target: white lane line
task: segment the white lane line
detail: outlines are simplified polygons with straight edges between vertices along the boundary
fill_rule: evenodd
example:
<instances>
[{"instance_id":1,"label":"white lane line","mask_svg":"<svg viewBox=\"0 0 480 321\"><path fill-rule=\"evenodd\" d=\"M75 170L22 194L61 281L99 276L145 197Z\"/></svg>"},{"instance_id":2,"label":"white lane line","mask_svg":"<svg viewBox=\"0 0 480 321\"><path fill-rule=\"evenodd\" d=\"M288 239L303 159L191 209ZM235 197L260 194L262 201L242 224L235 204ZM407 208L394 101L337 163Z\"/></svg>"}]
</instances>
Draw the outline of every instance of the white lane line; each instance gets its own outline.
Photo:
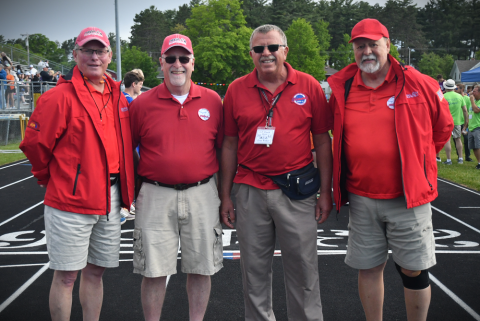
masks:
<instances>
[{"instance_id":1,"label":"white lane line","mask_svg":"<svg viewBox=\"0 0 480 321\"><path fill-rule=\"evenodd\" d=\"M17 267L21 267L38 266L42 266L46 264L44 263L38 263L36 264L24 264L10 265L6 265L0 266L0 268L4 268Z\"/></svg>"},{"instance_id":2,"label":"white lane line","mask_svg":"<svg viewBox=\"0 0 480 321\"><path fill-rule=\"evenodd\" d=\"M472 316L475 320L480 321L480 315L477 313L471 308L462 300L450 290L435 277L429 272L430 279L439 287L449 296L467 312Z\"/></svg>"},{"instance_id":3,"label":"white lane line","mask_svg":"<svg viewBox=\"0 0 480 321\"><path fill-rule=\"evenodd\" d=\"M0 223L0 227L1 226L16 218L21 215L42 204L43 204L44 201L42 201L38 203L23 211L2 222Z\"/></svg>"},{"instance_id":4,"label":"white lane line","mask_svg":"<svg viewBox=\"0 0 480 321\"><path fill-rule=\"evenodd\" d=\"M464 225L477 232L478 233L480 233L480 230L466 223L451 215L433 206L430 206L434 209L442 214L443 214L460 223Z\"/></svg>"},{"instance_id":5,"label":"white lane line","mask_svg":"<svg viewBox=\"0 0 480 321\"><path fill-rule=\"evenodd\" d=\"M480 207L460 207L458 208L469 209L480 209Z\"/></svg>"},{"instance_id":6,"label":"white lane line","mask_svg":"<svg viewBox=\"0 0 480 321\"><path fill-rule=\"evenodd\" d=\"M477 191L472 191L472 190L461 186L450 182L439 178L437 178L437 180L454 186L465 190L480 196L480 193L476 192Z\"/></svg>"},{"instance_id":7,"label":"white lane line","mask_svg":"<svg viewBox=\"0 0 480 321\"><path fill-rule=\"evenodd\" d=\"M25 283L18 289L5 301L0 305L0 313L19 296L39 277L47 270L49 266L49 262L48 262L36 273Z\"/></svg>"},{"instance_id":8,"label":"white lane line","mask_svg":"<svg viewBox=\"0 0 480 321\"><path fill-rule=\"evenodd\" d=\"M1 187L0 186L0 190L10 186L26 180L33 177L33 175L32 175L28 177L17 181L7 185L5 185Z\"/></svg>"},{"instance_id":9,"label":"white lane line","mask_svg":"<svg viewBox=\"0 0 480 321\"><path fill-rule=\"evenodd\" d=\"M14 166L19 165L17 164L21 164L27 162L28 162L28 160L24 160L26 161L23 161L10 165L5 166L0 168L0 170Z\"/></svg>"}]
</instances>

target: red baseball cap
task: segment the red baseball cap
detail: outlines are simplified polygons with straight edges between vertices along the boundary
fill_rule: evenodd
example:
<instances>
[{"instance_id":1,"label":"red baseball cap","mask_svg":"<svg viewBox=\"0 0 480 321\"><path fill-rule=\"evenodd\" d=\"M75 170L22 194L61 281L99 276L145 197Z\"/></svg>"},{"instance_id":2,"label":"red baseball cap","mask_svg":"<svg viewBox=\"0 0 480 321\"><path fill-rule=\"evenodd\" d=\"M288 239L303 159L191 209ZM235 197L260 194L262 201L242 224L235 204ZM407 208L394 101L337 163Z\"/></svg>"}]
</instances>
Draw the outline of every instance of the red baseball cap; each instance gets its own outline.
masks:
<instances>
[{"instance_id":1,"label":"red baseball cap","mask_svg":"<svg viewBox=\"0 0 480 321\"><path fill-rule=\"evenodd\" d=\"M82 46L86 43L93 40L96 40L102 43L105 47L109 47L110 45L107 35L104 31L98 28L94 27L88 27L84 29L83 29L78 36L75 43L80 46Z\"/></svg>"},{"instance_id":2,"label":"red baseball cap","mask_svg":"<svg viewBox=\"0 0 480 321\"><path fill-rule=\"evenodd\" d=\"M162 47L161 52L162 56L168 49L175 47L182 47L192 54L193 54L193 50L191 40L186 36L179 34L173 34L165 38Z\"/></svg>"},{"instance_id":3,"label":"red baseball cap","mask_svg":"<svg viewBox=\"0 0 480 321\"><path fill-rule=\"evenodd\" d=\"M368 18L362 20L356 24L352 30L351 35L351 39L349 43L353 42L356 38L365 38L373 40L378 40L384 37L389 38L389 34L387 28L377 20Z\"/></svg>"}]
</instances>

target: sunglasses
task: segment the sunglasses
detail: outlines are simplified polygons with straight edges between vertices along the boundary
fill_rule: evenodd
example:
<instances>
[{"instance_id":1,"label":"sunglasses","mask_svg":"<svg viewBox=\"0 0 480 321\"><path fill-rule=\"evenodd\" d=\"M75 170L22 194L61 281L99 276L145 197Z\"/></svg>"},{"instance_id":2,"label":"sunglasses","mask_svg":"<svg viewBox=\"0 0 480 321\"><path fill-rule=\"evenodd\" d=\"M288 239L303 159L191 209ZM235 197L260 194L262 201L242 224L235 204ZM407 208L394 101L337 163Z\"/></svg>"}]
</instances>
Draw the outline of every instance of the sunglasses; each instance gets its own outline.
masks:
<instances>
[{"instance_id":1,"label":"sunglasses","mask_svg":"<svg viewBox=\"0 0 480 321\"><path fill-rule=\"evenodd\" d=\"M264 48L267 47L269 51L270 52L274 52L278 51L279 47L286 47L286 45L272 44L273 45L261 46L256 46L252 47L252 49L255 53L260 54L264 52Z\"/></svg>"},{"instance_id":2,"label":"sunglasses","mask_svg":"<svg viewBox=\"0 0 480 321\"><path fill-rule=\"evenodd\" d=\"M179 60L181 64L187 64L192 58L185 56L175 57L177 56L167 56L162 58L165 59L166 63L171 64L175 63L177 59Z\"/></svg>"}]
</instances>

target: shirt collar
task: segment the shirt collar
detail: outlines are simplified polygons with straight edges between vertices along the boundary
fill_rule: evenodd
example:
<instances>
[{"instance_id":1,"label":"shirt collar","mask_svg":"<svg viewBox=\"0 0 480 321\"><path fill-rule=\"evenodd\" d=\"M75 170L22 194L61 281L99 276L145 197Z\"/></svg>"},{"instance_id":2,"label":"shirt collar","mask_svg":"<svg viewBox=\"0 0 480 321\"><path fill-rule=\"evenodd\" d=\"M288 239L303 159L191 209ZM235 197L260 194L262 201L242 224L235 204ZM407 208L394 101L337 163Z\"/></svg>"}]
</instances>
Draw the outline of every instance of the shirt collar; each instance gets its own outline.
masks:
<instances>
[{"instance_id":1,"label":"shirt collar","mask_svg":"<svg viewBox=\"0 0 480 321\"><path fill-rule=\"evenodd\" d=\"M382 86L386 83L391 83L395 78L395 73L392 66L393 64L389 59L390 63L389 69L388 71L384 81L381 85L376 88L378 88ZM358 86L362 86L366 88L371 89L371 87L367 87L364 83L362 78L361 75L362 70L359 67L355 75L354 81L354 85Z\"/></svg>"},{"instance_id":2,"label":"shirt collar","mask_svg":"<svg viewBox=\"0 0 480 321\"><path fill-rule=\"evenodd\" d=\"M163 99L173 99L172 95L165 84L166 83L162 83L162 84L158 86L158 98ZM201 86L195 85L190 79L191 85L190 90L186 101L194 98L198 98L201 97Z\"/></svg>"},{"instance_id":3,"label":"shirt collar","mask_svg":"<svg viewBox=\"0 0 480 321\"><path fill-rule=\"evenodd\" d=\"M254 69L251 73L247 75L246 82L247 87L257 87L266 89L264 85L262 85L258 79L257 70L257 68L254 68ZM297 80L297 72L289 63L285 62L284 61L284 65L287 69L287 76L286 83L296 84Z\"/></svg>"}]
</instances>

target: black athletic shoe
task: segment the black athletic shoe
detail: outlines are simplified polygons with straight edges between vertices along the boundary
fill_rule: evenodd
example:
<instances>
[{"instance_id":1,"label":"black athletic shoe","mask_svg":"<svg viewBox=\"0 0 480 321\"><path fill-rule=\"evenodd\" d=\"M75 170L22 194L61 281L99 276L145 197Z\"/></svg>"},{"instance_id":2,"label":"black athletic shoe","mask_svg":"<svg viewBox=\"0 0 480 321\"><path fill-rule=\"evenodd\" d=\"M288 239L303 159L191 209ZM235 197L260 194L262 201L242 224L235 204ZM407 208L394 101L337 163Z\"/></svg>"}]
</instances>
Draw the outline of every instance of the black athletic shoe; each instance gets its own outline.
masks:
<instances>
[{"instance_id":1,"label":"black athletic shoe","mask_svg":"<svg viewBox=\"0 0 480 321\"><path fill-rule=\"evenodd\" d=\"M472 162L474 160L472 158L468 157L466 157L465 160L469 162Z\"/></svg>"},{"instance_id":2,"label":"black athletic shoe","mask_svg":"<svg viewBox=\"0 0 480 321\"><path fill-rule=\"evenodd\" d=\"M475 169L480 170L480 164L477 164L477 167L476 165Z\"/></svg>"}]
</instances>

